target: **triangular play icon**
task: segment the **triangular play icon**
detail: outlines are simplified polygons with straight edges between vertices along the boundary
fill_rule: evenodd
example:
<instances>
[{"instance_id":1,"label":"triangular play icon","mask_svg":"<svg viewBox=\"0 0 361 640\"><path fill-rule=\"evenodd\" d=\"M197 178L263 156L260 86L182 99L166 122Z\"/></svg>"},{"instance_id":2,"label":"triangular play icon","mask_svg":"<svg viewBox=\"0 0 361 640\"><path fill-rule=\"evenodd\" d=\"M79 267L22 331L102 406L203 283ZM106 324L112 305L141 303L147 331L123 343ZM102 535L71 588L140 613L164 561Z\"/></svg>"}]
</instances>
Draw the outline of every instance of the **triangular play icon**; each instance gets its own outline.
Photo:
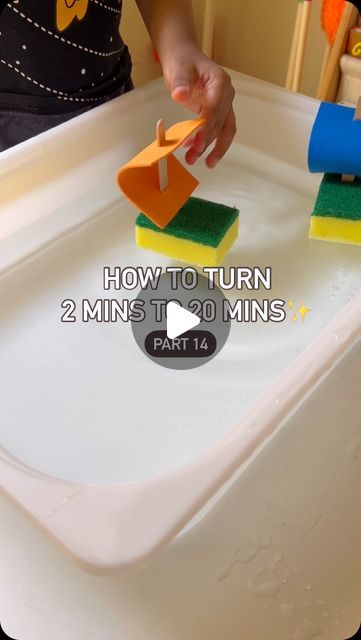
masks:
<instances>
[{"instance_id":1,"label":"triangular play icon","mask_svg":"<svg viewBox=\"0 0 361 640\"><path fill-rule=\"evenodd\" d=\"M170 339L174 339L185 333L200 324L201 321L199 317L185 309L175 302L169 302L167 305L167 337Z\"/></svg>"}]
</instances>

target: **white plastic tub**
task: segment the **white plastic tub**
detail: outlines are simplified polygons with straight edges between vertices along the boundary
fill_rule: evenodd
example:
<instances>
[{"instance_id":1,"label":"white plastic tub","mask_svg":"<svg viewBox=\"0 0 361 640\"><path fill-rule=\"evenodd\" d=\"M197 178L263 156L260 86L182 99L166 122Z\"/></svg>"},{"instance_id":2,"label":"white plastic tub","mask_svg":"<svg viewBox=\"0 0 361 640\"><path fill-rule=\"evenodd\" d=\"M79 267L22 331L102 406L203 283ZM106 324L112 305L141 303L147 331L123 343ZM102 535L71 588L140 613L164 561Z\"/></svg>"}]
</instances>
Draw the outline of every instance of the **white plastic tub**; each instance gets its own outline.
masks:
<instances>
[{"instance_id":1,"label":"white plastic tub","mask_svg":"<svg viewBox=\"0 0 361 640\"><path fill-rule=\"evenodd\" d=\"M0 478L6 494L88 568L98 571L113 569L128 572L144 565L216 497L239 469L253 456L308 396L350 351L361 337L361 258L359 248L307 241L309 217L320 179L307 173L306 162L309 135L318 106L316 102L235 74L238 138L224 163L212 174L200 164L194 171L201 182L197 195L238 206L241 212L241 235L226 264L273 267L273 295L313 309L304 323L287 321L281 325L234 325L226 349L206 367L188 372L170 372L149 362L137 348L128 325L62 325L60 303L65 299L101 298L103 266L169 265L168 260L135 250L133 234L135 212L119 193L114 180L116 169L153 138L154 123L160 115L170 124L186 115L168 99L159 81L2 155L0 162L1 181L0 240L0 369L1 441Z\"/></svg>"}]
</instances>

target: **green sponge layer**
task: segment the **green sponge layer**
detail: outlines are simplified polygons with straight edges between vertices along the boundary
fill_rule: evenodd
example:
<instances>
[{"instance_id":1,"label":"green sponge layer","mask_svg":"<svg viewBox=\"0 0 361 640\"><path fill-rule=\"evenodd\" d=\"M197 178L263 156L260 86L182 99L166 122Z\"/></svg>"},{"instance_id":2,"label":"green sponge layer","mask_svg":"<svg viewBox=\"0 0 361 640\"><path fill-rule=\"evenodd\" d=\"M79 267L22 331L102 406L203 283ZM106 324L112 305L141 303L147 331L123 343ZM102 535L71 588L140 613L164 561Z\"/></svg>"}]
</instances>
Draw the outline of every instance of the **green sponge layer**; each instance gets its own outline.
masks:
<instances>
[{"instance_id":1,"label":"green sponge layer","mask_svg":"<svg viewBox=\"0 0 361 640\"><path fill-rule=\"evenodd\" d=\"M216 248L239 216L238 210L224 205L204 200L199 198L191 197L172 220L164 229L160 229L143 214L139 214L136 220L136 226L142 228L157 232L185 240L191 240L196 243Z\"/></svg>"},{"instance_id":2,"label":"green sponge layer","mask_svg":"<svg viewBox=\"0 0 361 640\"><path fill-rule=\"evenodd\" d=\"M353 183L342 183L340 175L329 174L325 174L321 184L317 199L312 216L329 217L347 220L361 221L361 178L356 178Z\"/></svg>"}]
</instances>

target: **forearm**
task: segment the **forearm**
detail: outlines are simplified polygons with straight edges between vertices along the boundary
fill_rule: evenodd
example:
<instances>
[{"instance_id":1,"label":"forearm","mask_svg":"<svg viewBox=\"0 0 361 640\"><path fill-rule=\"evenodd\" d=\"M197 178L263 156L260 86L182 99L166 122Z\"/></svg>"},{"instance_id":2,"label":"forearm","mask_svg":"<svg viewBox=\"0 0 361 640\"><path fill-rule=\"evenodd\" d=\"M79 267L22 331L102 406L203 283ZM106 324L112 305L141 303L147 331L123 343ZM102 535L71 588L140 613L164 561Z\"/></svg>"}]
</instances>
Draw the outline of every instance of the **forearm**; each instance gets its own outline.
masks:
<instances>
[{"instance_id":1,"label":"forearm","mask_svg":"<svg viewBox=\"0 0 361 640\"><path fill-rule=\"evenodd\" d=\"M176 51L178 47L198 47L193 17L192 4L191 0L136 0L138 6L148 30L153 43L159 55L161 62L172 52Z\"/></svg>"}]
</instances>

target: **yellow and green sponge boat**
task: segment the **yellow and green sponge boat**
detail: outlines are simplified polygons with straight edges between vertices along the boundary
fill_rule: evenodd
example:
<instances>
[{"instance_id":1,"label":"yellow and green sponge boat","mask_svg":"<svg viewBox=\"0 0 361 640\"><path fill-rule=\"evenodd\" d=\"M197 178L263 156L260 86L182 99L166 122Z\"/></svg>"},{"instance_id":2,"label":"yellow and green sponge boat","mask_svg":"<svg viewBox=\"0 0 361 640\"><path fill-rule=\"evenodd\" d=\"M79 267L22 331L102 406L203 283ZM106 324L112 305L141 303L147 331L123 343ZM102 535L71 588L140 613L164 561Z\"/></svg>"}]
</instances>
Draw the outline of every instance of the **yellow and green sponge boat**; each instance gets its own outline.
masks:
<instances>
[{"instance_id":1,"label":"yellow and green sponge boat","mask_svg":"<svg viewBox=\"0 0 361 640\"><path fill-rule=\"evenodd\" d=\"M361 245L361 116L361 100L356 109L336 104L325 102L321 103L311 134L308 157L309 168L312 173L324 173L310 223L309 238L356 245Z\"/></svg>"},{"instance_id":2,"label":"yellow and green sponge boat","mask_svg":"<svg viewBox=\"0 0 361 640\"><path fill-rule=\"evenodd\" d=\"M136 243L139 248L148 249L180 261L201 266L219 266L237 238L239 223L239 212L236 208L194 197L190 197L177 214L165 228L161 229L142 213L136 218Z\"/></svg>"},{"instance_id":3,"label":"yellow and green sponge boat","mask_svg":"<svg viewBox=\"0 0 361 640\"><path fill-rule=\"evenodd\" d=\"M342 182L340 175L334 174L326 174L323 178L313 212L311 217L309 237L315 239L359 245L361 244L361 178L356 177L353 182Z\"/></svg>"}]
</instances>

